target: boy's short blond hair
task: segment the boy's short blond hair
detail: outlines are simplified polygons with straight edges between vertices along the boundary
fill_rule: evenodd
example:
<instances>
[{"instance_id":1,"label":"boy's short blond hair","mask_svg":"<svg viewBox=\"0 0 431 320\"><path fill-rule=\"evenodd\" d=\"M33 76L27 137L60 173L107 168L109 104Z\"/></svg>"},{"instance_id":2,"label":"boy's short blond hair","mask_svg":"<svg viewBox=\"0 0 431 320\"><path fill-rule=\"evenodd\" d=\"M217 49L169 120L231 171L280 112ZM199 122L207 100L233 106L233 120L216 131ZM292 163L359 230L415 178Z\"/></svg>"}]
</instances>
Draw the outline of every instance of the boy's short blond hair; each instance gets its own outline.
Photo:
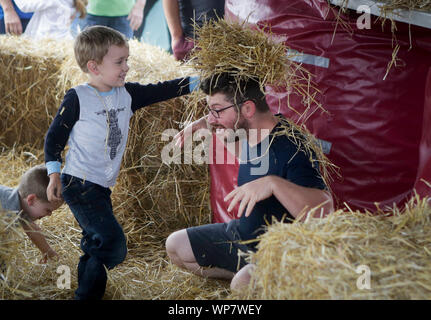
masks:
<instances>
[{"instance_id":1,"label":"boy's short blond hair","mask_svg":"<svg viewBox=\"0 0 431 320\"><path fill-rule=\"evenodd\" d=\"M49 178L47 174L47 170L45 165L41 164L33 167L25 172L21 178L18 188L18 191L21 197L24 198L31 194L35 194L38 199L42 201L48 202L47 195L46 191L49 183Z\"/></svg>"},{"instance_id":2,"label":"boy's short blond hair","mask_svg":"<svg viewBox=\"0 0 431 320\"><path fill-rule=\"evenodd\" d=\"M122 46L128 46L128 42L125 36L120 32L108 27L98 25L85 28L76 38L74 44L74 50L75 58L82 71L88 73L87 63L91 60L101 63L104 57L107 53L111 45Z\"/></svg>"}]
</instances>

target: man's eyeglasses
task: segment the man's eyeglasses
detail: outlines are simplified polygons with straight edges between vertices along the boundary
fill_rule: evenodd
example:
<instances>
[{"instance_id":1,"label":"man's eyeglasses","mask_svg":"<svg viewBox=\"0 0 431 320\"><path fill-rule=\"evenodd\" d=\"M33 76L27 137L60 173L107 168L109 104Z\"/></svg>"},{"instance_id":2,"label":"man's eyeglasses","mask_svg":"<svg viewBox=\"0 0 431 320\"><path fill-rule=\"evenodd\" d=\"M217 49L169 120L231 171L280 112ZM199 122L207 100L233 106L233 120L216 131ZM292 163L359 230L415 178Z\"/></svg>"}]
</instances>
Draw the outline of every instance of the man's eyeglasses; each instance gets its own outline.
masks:
<instances>
[{"instance_id":1,"label":"man's eyeglasses","mask_svg":"<svg viewBox=\"0 0 431 320\"><path fill-rule=\"evenodd\" d=\"M209 112L216 118L220 118L220 117L219 113L234 106L238 106L244 102L239 102L241 103L236 103L225 107L217 110L213 109L212 109L208 107Z\"/></svg>"}]
</instances>

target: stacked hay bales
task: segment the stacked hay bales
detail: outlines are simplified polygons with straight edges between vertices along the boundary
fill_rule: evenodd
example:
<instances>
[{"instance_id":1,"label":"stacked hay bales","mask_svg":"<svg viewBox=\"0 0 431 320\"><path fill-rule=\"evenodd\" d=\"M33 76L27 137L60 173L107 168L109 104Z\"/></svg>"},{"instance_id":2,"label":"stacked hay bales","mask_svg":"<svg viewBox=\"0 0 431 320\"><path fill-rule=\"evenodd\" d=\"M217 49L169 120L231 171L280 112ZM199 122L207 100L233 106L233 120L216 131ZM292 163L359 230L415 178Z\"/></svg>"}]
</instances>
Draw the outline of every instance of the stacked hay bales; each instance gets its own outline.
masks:
<instances>
[{"instance_id":1,"label":"stacked hay bales","mask_svg":"<svg viewBox=\"0 0 431 320\"><path fill-rule=\"evenodd\" d=\"M379 216L370 213L352 212L347 209L339 210L323 219L311 218L304 223L283 224L277 223L270 226L259 242L257 253L249 257L256 263L249 289L237 294L240 298L255 299L427 299L431 299L431 218L431 199L421 199L416 196L406 206L404 210L394 209L388 213L380 212Z\"/></svg>"}]
</instances>

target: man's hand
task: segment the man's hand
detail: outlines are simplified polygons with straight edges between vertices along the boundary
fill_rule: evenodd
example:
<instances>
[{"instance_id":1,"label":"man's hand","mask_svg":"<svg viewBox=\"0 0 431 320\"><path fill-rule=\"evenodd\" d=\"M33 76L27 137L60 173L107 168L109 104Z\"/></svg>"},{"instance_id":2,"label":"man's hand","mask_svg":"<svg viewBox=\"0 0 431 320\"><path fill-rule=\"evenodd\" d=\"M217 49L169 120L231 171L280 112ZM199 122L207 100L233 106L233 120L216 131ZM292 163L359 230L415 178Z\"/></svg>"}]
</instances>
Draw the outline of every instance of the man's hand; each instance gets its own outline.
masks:
<instances>
[{"instance_id":1,"label":"man's hand","mask_svg":"<svg viewBox=\"0 0 431 320\"><path fill-rule=\"evenodd\" d=\"M130 25L133 31L134 31L138 30L141 25L143 21L143 13L146 1L138 0L133 7L129 14L127 18L130 22Z\"/></svg>"},{"instance_id":2,"label":"man's hand","mask_svg":"<svg viewBox=\"0 0 431 320\"><path fill-rule=\"evenodd\" d=\"M181 37L177 38L172 37L171 44L173 52L174 58L179 61L182 60L187 59L188 54L194 47L194 43L192 40L186 39L183 34Z\"/></svg>"},{"instance_id":3,"label":"man's hand","mask_svg":"<svg viewBox=\"0 0 431 320\"><path fill-rule=\"evenodd\" d=\"M60 174L58 173L53 173L49 176L50 180L50 181L47 188L47 195L48 201L52 202L56 202L63 201L62 194L62 188L60 178Z\"/></svg>"},{"instance_id":4,"label":"man's hand","mask_svg":"<svg viewBox=\"0 0 431 320\"><path fill-rule=\"evenodd\" d=\"M238 211L237 218L241 217L245 208L247 208L245 215L247 217L250 215L256 203L265 199L269 198L273 193L273 185L272 180L275 178L272 176L266 176L247 183L235 189L227 195L224 199L225 202L231 200L230 204L228 208L228 213L234 208L236 204L240 201L240 205Z\"/></svg>"},{"instance_id":5,"label":"man's hand","mask_svg":"<svg viewBox=\"0 0 431 320\"><path fill-rule=\"evenodd\" d=\"M177 134L176 134L174 138L176 141L175 145L181 148L183 147L186 140L192 138L194 132L198 131L199 129L203 129L208 128L207 122L206 120L207 116L205 116L195 121L186 127Z\"/></svg>"},{"instance_id":6,"label":"man's hand","mask_svg":"<svg viewBox=\"0 0 431 320\"><path fill-rule=\"evenodd\" d=\"M8 33L16 35L21 35L23 31L22 26L21 20L20 19L13 7L9 8L4 10L4 17L5 29L6 33Z\"/></svg>"}]
</instances>

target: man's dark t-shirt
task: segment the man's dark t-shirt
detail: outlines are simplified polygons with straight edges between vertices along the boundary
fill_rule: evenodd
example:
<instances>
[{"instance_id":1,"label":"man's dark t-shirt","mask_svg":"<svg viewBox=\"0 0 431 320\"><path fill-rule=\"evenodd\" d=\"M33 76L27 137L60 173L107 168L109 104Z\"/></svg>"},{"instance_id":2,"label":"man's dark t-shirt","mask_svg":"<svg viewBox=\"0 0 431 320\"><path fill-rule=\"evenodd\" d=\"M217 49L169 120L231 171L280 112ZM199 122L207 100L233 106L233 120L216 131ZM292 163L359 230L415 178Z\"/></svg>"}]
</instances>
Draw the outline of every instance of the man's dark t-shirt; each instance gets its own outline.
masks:
<instances>
[{"instance_id":1,"label":"man's dark t-shirt","mask_svg":"<svg viewBox=\"0 0 431 320\"><path fill-rule=\"evenodd\" d=\"M275 175L283 178L295 184L305 187L321 189L327 189L319 171L317 161L310 162L310 155L302 150L298 150L298 146L285 134L279 135L275 133L285 129L286 121L277 125L265 139L255 146L250 147L246 139L243 142L238 177L238 187L259 178L268 175ZM257 203L249 216L242 215L239 222L239 233L243 241L254 239L265 231L262 227L272 222L274 216L279 222L284 218L283 222L288 222L294 220L294 218L273 195L271 197ZM312 159L316 159L314 155Z\"/></svg>"}]
</instances>

